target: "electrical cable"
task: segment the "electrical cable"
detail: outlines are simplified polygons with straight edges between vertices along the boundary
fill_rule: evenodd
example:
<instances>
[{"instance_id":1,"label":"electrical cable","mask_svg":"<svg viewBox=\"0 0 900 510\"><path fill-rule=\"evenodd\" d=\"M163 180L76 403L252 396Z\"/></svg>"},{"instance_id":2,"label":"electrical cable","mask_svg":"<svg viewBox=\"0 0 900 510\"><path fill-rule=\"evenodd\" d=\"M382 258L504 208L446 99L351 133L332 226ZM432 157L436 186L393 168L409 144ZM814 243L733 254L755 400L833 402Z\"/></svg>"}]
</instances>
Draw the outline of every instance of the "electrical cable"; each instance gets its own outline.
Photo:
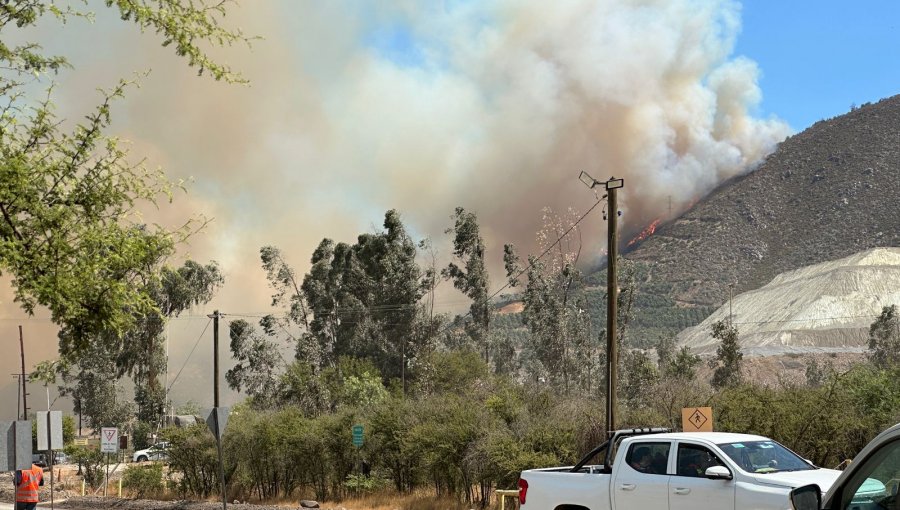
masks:
<instances>
[{"instance_id":1,"label":"electrical cable","mask_svg":"<svg viewBox=\"0 0 900 510\"><path fill-rule=\"evenodd\" d=\"M212 319L209 319L206 325L196 341L195 342L189 354L170 385L169 386L167 391L171 391L172 387L174 386L198 345L203 336L212 322Z\"/></svg>"}]
</instances>

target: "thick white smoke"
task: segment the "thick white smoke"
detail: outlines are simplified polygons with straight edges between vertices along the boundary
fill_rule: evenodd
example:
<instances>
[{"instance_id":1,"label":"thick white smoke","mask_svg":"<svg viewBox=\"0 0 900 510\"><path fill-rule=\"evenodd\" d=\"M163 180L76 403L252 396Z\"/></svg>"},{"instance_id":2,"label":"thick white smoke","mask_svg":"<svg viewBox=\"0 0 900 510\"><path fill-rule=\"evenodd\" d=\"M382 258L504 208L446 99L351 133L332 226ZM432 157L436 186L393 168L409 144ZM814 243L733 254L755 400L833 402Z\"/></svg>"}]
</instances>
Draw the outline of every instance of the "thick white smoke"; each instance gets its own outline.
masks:
<instances>
[{"instance_id":1,"label":"thick white smoke","mask_svg":"<svg viewBox=\"0 0 900 510\"><path fill-rule=\"evenodd\" d=\"M417 236L432 236L445 259L448 251L441 243L453 208L460 205L479 213L497 269L503 242L532 247L544 207L587 209L594 198L576 178L582 169L602 180L612 175L627 179L622 201L624 227L632 234L652 220L668 214L669 196L675 213L725 179L750 169L790 132L785 122L753 117L761 96L755 63L731 54L740 29L740 4L725 0L628 0L385 2L285 2L245 2L223 21L264 37L251 51L230 47L217 53L253 82L249 87L231 86L198 77L153 36L123 24L99 2L96 24L71 22L62 30L48 26L46 47L69 55L76 70L60 74L57 98L61 115L77 120L96 103L95 87L112 85L118 78L151 68L153 73L114 110L116 132L134 141L135 150L177 177L193 176L196 184L159 217L172 219L199 212L216 219L185 251L192 258L221 261L228 282L213 304L224 311L258 312L268 307L268 290L257 260L260 245L278 244L302 273L316 243L324 237L347 241L379 224L386 209L398 208ZM604 246L599 216L584 230L588 249Z\"/></svg>"}]
</instances>

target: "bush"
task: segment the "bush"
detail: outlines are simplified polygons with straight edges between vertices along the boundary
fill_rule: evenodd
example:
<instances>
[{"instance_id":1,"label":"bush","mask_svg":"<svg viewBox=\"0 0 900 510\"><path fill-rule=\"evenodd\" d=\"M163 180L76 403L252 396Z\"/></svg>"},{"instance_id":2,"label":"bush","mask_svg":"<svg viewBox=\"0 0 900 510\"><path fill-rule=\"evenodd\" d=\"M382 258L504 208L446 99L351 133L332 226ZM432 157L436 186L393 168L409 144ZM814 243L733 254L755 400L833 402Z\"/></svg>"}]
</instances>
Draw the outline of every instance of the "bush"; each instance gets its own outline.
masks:
<instances>
[{"instance_id":1,"label":"bush","mask_svg":"<svg viewBox=\"0 0 900 510\"><path fill-rule=\"evenodd\" d=\"M162 465L157 463L147 465L133 465L127 468L124 473L122 483L123 487L131 492L135 498L141 498L152 497L160 495L164 489L163 480Z\"/></svg>"},{"instance_id":2,"label":"bush","mask_svg":"<svg viewBox=\"0 0 900 510\"><path fill-rule=\"evenodd\" d=\"M170 472L181 474L177 487L181 495L192 495L204 498L218 491L219 485L219 474L218 455L214 438L205 424L197 424L187 428L170 428L163 431L163 437L171 443L168 450Z\"/></svg>"},{"instance_id":3,"label":"bush","mask_svg":"<svg viewBox=\"0 0 900 510\"><path fill-rule=\"evenodd\" d=\"M106 456L97 449L71 445L65 448L65 452L70 458L72 462L81 465L84 480L91 488L96 489L103 483L105 473L104 468Z\"/></svg>"},{"instance_id":4,"label":"bush","mask_svg":"<svg viewBox=\"0 0 900 510\"><path fill-rule=\"evenodd\" d=\"M390 481L385 479L372 476L367 476L360 474L349 474L344 483L345 488L353 494L364 494L378 491L390 485Z\"/></svg>"}]
</instances>

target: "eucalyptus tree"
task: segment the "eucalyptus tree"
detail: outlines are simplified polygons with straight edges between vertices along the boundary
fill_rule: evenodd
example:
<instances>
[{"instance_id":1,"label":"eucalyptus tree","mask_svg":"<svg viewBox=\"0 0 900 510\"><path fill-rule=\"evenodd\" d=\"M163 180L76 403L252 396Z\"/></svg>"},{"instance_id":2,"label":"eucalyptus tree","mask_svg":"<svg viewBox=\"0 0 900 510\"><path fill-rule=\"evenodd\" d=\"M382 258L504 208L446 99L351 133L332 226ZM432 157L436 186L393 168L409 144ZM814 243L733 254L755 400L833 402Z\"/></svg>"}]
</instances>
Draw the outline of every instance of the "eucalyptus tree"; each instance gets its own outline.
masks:
<instances>
[{"instance_id":1,"label":"eucalyptus tree","mask_svg":"<svg viewBox=\"0 0 900 510\"><path fill-rule=\"evenodd\" d=\"M476 214L458 206L451 218L455 225L444 232L452 235L453 255L456 261L451 263L441 272L445 278L453 282L455 288L459 290L472 301L469 310L471 320L466 323L466 331L479 349L483 352L484 360L489 363L491 358L490 329L492 314L491 304L489 300L489 277L485 264L485 245L481 235Z\"/></svg>"}]
</instances>

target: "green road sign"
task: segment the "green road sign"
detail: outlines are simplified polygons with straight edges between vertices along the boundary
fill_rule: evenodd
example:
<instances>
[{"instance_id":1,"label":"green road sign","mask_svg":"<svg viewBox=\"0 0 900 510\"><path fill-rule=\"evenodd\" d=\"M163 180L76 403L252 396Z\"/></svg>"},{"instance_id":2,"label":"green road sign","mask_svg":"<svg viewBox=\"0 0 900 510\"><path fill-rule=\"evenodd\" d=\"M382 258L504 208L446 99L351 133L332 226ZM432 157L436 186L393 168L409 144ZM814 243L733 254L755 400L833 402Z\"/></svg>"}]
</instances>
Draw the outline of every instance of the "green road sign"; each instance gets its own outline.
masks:
<instances>
[{"instance_id":1,"label":"green road sign","mask_svg":"<svg viewBox=\"0 0 900 510\"><path fill-rule=\"evenodd\" d=\"M364 431L364 427L361 425L354 425L352 428L352 441L354 446L359 447L363 446Z\"/></svg>"}]
</instances>

